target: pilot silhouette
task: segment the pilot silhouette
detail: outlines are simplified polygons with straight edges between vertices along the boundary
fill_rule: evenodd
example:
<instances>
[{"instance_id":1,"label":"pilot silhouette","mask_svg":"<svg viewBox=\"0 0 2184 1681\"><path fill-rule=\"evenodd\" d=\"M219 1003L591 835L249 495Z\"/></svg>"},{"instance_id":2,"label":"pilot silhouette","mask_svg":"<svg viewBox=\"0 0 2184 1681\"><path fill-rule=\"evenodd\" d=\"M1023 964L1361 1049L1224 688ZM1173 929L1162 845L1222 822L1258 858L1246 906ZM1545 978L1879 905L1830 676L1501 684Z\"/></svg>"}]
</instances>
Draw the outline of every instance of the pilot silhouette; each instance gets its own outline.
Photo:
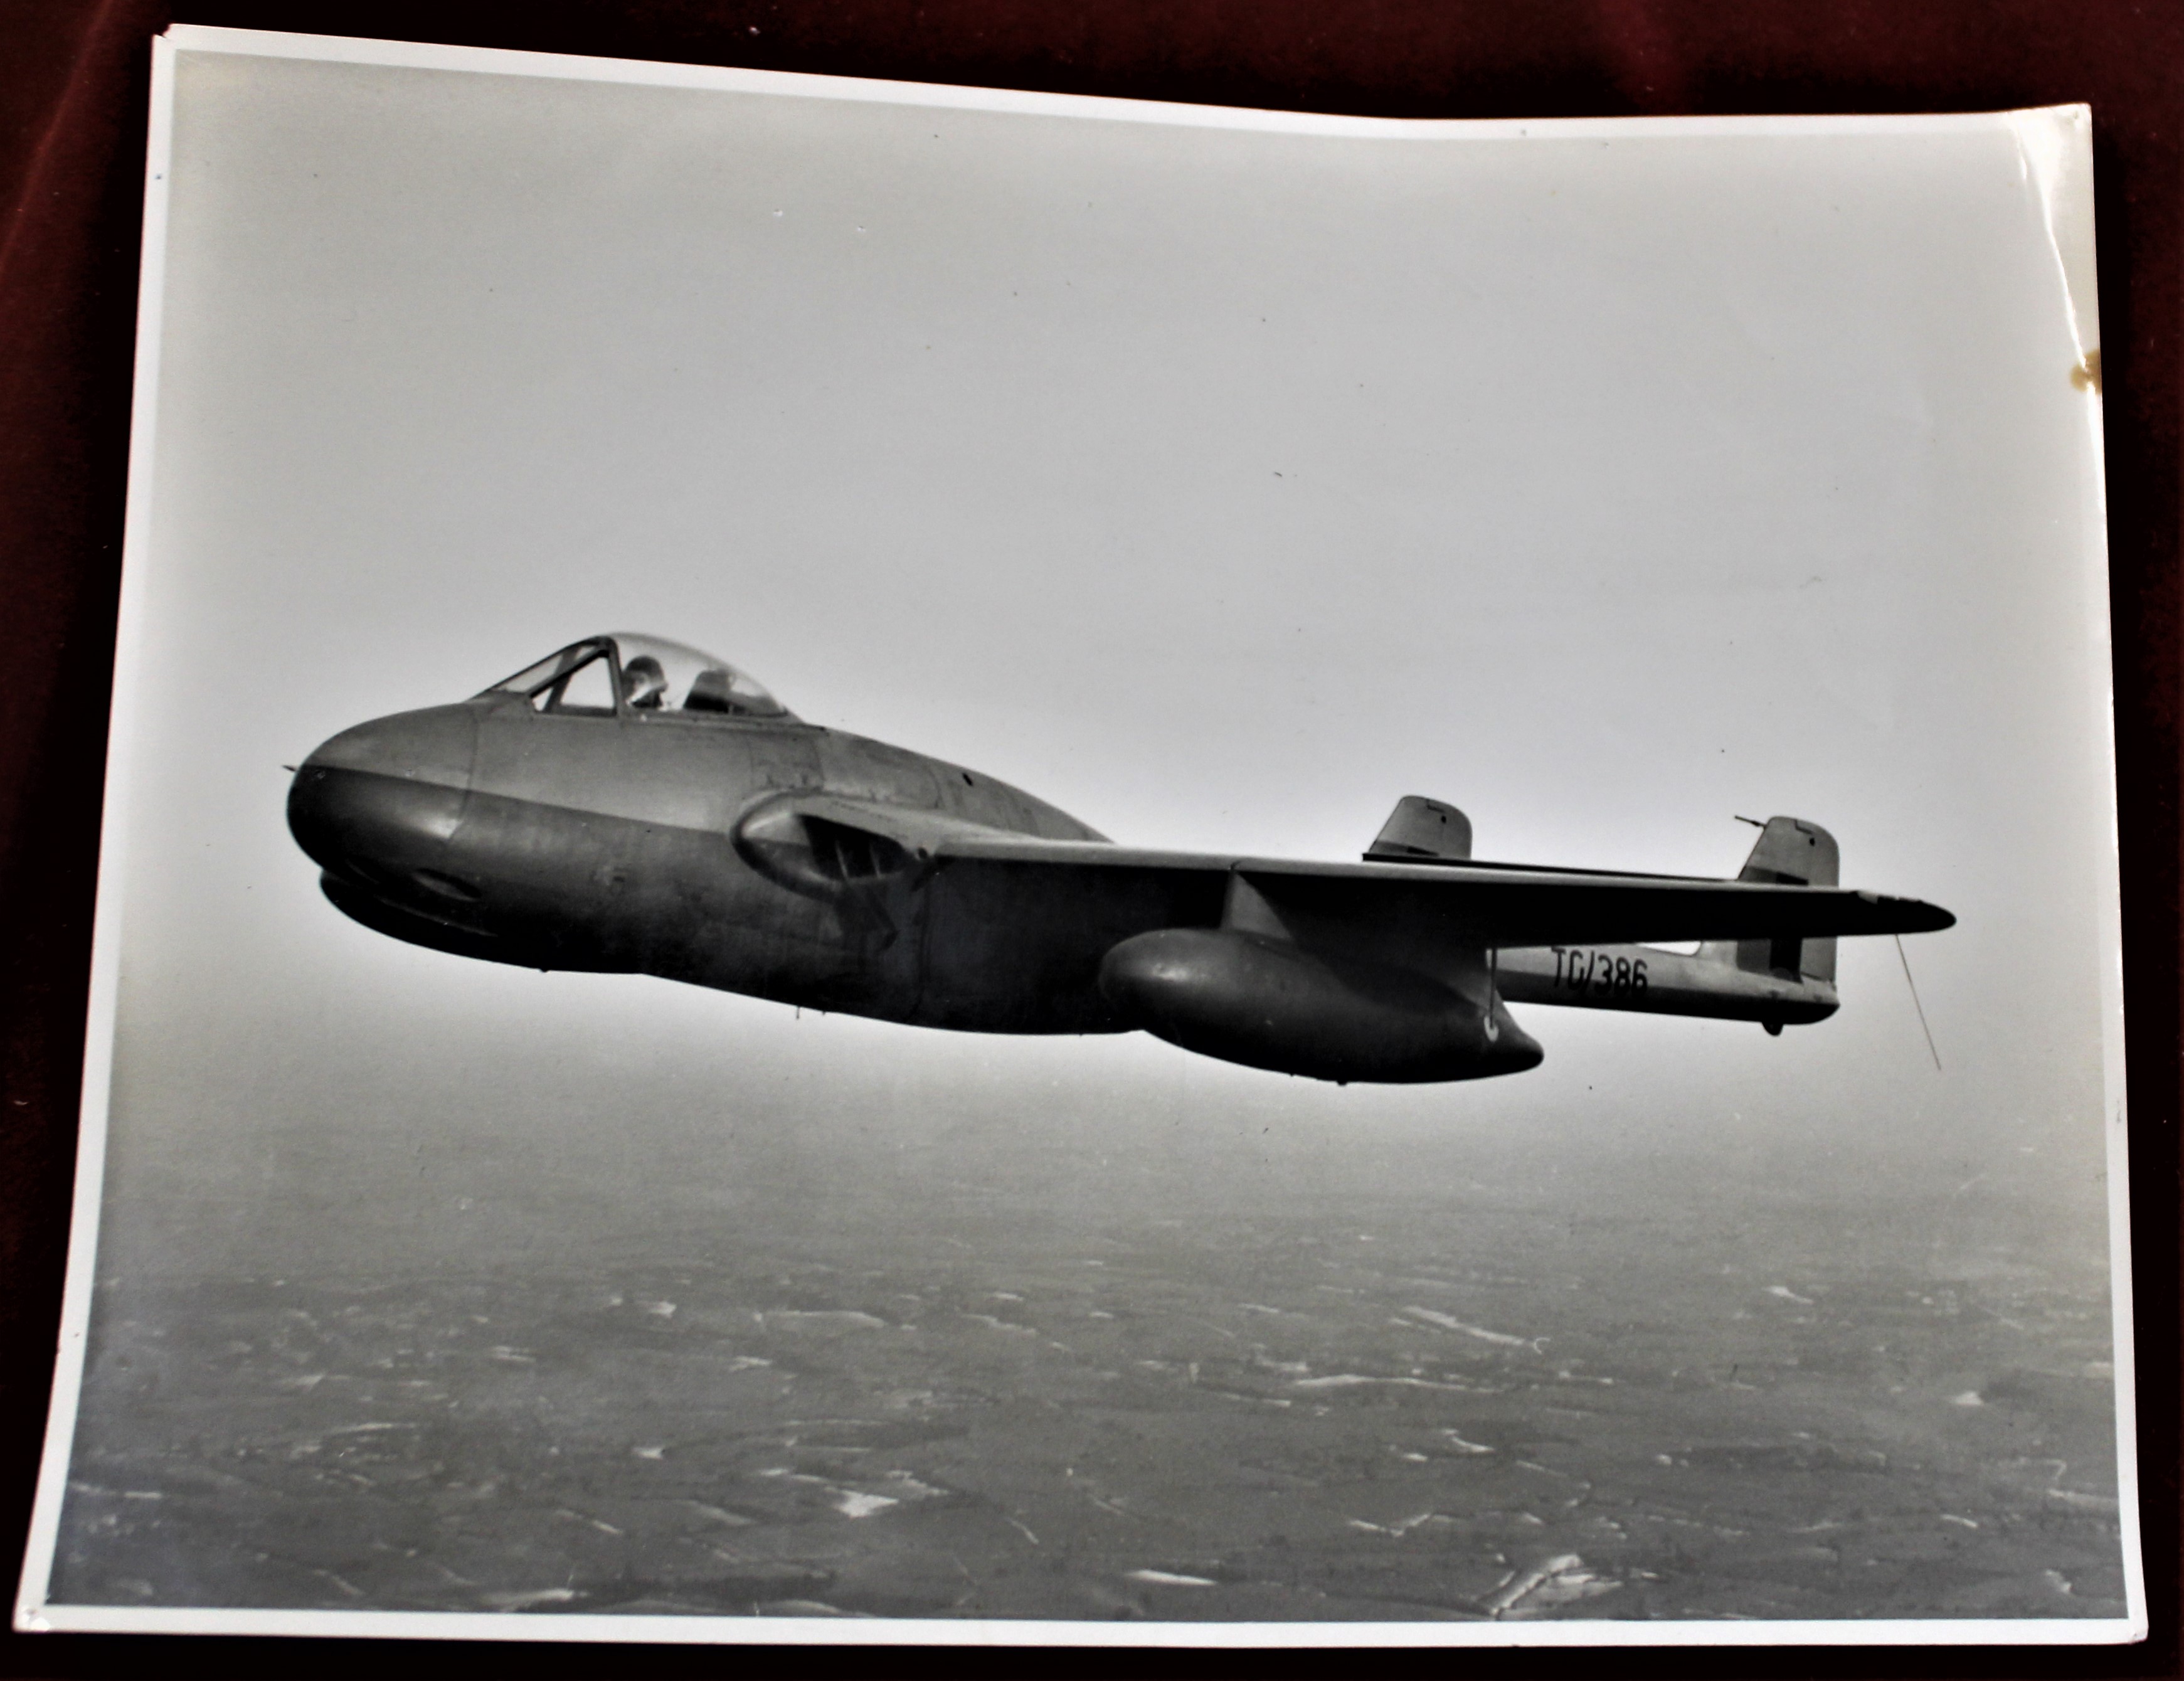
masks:
<instances>
[{"instance_id":1,"label":"pilot silhouette","mask_svg":"<svg viewBox=\"0 0 2184 1681\"><path fill-rule=\"evenodd\" d=\"M658 710L662 706L666 687L666 674L660 662L651 655L645 654L628 661L623 668L624 694L628 704L637 710Z\"/></svg>"}]
</instances>

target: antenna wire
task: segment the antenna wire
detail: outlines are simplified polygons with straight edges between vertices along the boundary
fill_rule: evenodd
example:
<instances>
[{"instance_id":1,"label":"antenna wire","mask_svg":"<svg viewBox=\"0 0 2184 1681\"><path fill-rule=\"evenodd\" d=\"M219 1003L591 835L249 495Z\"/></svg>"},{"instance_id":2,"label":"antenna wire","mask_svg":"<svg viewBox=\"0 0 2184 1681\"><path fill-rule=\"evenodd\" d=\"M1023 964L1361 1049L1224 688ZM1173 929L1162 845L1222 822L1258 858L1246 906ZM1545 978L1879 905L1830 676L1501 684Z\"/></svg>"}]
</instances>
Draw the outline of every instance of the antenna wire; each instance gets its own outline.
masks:
<instances>
[{"instance_id":1,"label":"antenna wire","mask_svg":"<svg viewBox=\"0 0 2184 1681\"><path fill-rule=\"evenodd\" d=\"M1893 937L1919 1021L1937 1071L1942 1069L1942 1065L1919 997L1899 933Z\"/></svg>"}]
</instances>

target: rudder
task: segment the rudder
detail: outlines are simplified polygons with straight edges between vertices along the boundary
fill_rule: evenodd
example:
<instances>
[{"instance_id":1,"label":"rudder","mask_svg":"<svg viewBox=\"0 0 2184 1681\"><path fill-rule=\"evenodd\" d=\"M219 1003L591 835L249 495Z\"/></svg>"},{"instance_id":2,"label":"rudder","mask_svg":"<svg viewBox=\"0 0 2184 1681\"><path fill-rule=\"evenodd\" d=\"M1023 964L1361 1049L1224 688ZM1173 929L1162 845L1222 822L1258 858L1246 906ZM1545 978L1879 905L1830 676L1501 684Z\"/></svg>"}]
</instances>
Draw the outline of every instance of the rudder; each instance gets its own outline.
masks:
<instances>
[{"instance_id":1,"label":"rudder","mask_svg":"<svg viewBox=\"0 0 2184 1681\"><path fill-rule=\"evenodd\" d=\"M1473 832L1468 817L1456 807L1418 795L1404 796L1363 856L1368 861L1398 860L1407 861L1458 862L1470 860Z\"/></svg>"},{"instance_id":2,"label":"rudder","mask_svg":"<svg viewBox=\"0 0 2184 1681\"><path fill-rule=\"evenodd\" d=\"M1833 888L1840 883L1839 849L1832 835L1818 826L1797 818L1777 815L1769 819L1737 878L1743 882ZM1786 973L1832 982L1836 974L1836 938L1800 939L1790 937L1705 943L1698 956L1756 973Z\"/></svg>"}]
</instances>

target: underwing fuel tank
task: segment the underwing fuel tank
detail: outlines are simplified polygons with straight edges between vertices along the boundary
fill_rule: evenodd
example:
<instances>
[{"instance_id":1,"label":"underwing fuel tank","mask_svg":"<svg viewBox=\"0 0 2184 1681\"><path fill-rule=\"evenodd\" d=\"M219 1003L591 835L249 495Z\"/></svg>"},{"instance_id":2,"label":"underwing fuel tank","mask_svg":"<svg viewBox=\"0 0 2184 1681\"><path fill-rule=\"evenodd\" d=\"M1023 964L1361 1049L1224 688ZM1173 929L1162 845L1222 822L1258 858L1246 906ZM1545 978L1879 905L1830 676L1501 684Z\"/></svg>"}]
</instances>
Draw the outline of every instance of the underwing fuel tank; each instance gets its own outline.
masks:
<instances>
[{"instance_id":1,"label":"underwing fuel tank","mask_svg":"<svg viewBox=\"0 0 2184 1681\"><path fill-rule=\"evenodd\" d=\"M1121 941L1103 959L1099 977L1101 994L1126 1021L1184 1049L1250 1066L1340 1083L1411 1083L1477 1078L1524 1071L1542 1061L1542 1049L1508 1015L1497 999L1485 1007L1425 975L1393 966L1306 950L1289 942L1234 929L1169 928Z\"/></svg>"}]
</instances>

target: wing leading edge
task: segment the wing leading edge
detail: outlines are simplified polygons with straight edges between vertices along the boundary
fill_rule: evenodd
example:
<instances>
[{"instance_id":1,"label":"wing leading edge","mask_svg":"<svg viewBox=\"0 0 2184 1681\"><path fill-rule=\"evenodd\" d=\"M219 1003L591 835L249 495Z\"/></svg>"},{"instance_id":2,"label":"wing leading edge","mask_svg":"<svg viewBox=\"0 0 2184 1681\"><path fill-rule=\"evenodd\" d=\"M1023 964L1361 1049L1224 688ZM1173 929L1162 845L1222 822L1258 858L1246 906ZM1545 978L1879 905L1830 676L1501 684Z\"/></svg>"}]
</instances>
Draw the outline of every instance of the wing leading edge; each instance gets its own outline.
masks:
<instances>
[{"instance_id":1,"label":"wing leading edge","mask_svg":"<svg viewBox=\"0 0 2184 1681\"><path fill-rule=\"evenodd\" d=\"M1050 915L1076 903L1089 913L1087 926L1109 930L1120 899L1145 912L1152 899L1202 906L1221 902L1222 877L1238 877L1283 910L1366 927L1394 926L1468 947L1516 948L1567 943L1871 935L1939 931L1954 924L1950 912L1919 900L1841 888L1578 871L1489 863L1322 863L1143 849L1104 843L1052 841L1008 832L935 813L830 796L794 796L785 804L800 815L883 836L917 859L928 877L944 873L959 893L987 875L1010 900L1033 888Z\"/></svg>"}]
</instances>

